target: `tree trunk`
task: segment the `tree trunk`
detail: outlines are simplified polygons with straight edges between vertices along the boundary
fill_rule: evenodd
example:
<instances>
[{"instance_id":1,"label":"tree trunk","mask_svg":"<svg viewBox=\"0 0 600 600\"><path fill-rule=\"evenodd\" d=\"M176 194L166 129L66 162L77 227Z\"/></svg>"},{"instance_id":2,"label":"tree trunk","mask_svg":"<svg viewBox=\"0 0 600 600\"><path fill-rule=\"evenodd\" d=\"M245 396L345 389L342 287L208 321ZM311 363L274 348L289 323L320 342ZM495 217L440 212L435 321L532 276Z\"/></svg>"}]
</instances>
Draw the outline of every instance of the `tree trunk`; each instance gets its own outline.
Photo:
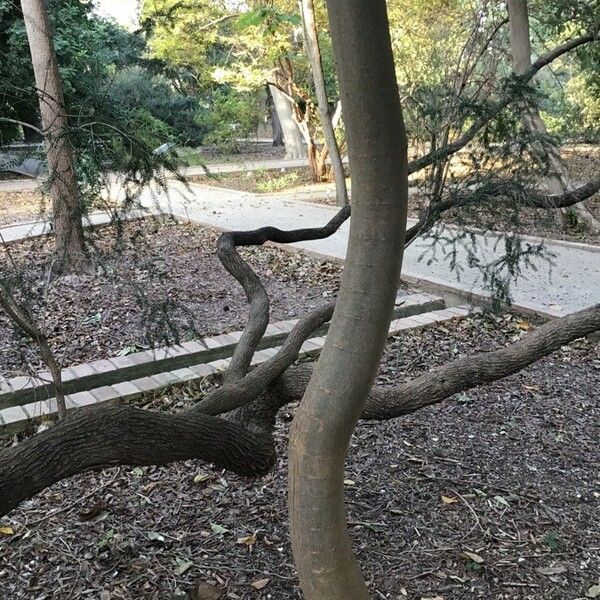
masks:
<instances>
[{"instance_id":1,"label":"tree trunk","mask_svg":"<svg viewBox=\"0 0 600 600\"><path fill-rule=\"evenodd\" d=\"M529 106L524 108L522 114L523 126L531 134L540 138L539 142L534 143L533 150L544 160L548 161L548 190L551 195L560 195L572 189L573 183L561 159L559 150L549 137L547 130L536 106ZM528 9L527 0L509 0L508 5L509 13L510 39L513 68L516 75L522 75L532 67ZM600 231L600 224L583 204L577 204L573 209L578 219L594 232Z\"/></svg>"},{"instance_id":2,"label":"tree trunk","mask_svg":"<svg viewBox=\"0 0 600 600\"><path fill-rule=\"evenodd\" d=\"M40 108L42 127L44 133L49 175L50 194L52 199L56 259L53 267L56 274L81 270L88 263L82 224L82 207L74 165L73 151L68 138L68 125L60 76L52 39L52 34L44 0L21 0L21 4L31 53Z\"/></svg>"},{"instance_id":3,"label":"tree trunk","mask_svg":"<svg viewBox=\"0 0 600 600\"><path fill-rule=\"evenodd\" d=\"M301 0L300 5L303 21L305 46L310 65L317 98L318 109L322 124L325 141L331 162L336 188L336 199L339 206L348 205L348 197L344 169L329 108L326 90L314 10L313 0Z\"/></svg>"},{"instance_id":4,"label":"tree trunk","mask_svg":"<svg viewBox=\"0 0 600 600\"><path fill-rule=\"evenodd\" d=\"M329 19L347 131L349 156L353 175L353 203L348 252L338 300L325 346L293 423L290 442L289 508L293 551L302 589L307 600L361 600L369 596L358 564L353 554L345 520L343 479L345 456L354 427L364 407L385 343L399 277L406 224L408 190L406 137L401 112L384 0L328 0Z\"/></svg>"},{"instance_id":5,"label":"tree trunk","mask_svg":"<svg viewBox=\"0 0 600 600\"><path fill-rule=\"evenodd\" d=\"M271 121L273 136L273 146L278 147L284 145L283 131L276 111L273 105L270 110L271 110Z\"/></svg>"},{"instance_id":6,"label":"tree trunk","mask_svg":"<svg viewBox=\"0 0 600 600\"><path fill-rule=\"evenodd\" d=\"M273 85L268 85L272 96L274 105L283 134L283 138L286 150L285 159L307 158L307 150L304 143L302 135L294 118L291 103L285 96L280 89Z\"/></svg>"}]
</instances>

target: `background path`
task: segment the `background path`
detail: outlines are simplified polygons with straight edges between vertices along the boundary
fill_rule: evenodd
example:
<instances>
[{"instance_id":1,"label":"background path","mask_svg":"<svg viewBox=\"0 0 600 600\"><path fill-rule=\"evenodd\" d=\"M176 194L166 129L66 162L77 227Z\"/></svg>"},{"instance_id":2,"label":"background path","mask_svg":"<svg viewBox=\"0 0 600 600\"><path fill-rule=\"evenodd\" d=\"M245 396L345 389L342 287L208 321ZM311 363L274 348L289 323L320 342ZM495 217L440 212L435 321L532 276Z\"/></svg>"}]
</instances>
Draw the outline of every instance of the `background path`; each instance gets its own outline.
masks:
<instances>
[{"instance_id":1,"label":"background path","mask_svg":"<svg viewBox=\"0 0 600 600\"><path fill-rule=\"evenodd\" d=\"M293 196L282 193L271 195L247 193L191 183L189 191L180 183L172 182L169 197L161 197L159 203L165 209L182 218L224 229L251 229L270 224L283 229L322 226L338 211L335 207L298 200ZM553 265L540 258L532 259L537 270L529 269L513 284L512 293L515 306L523 310L531 310L551 316L560 316L600 302L600 248L583 244L548 240L547 247L555 256ZM480 298L489 296L478 269L468 267L468 251L457 246L457 261L463 268L459 281L446 260L442 260L443 242L436 242L435 247L439 260L428 265L426 259L419 261L420 256L431 244L431 240L417 240L405 253L402 275L404 279L437 292L456 293L463 298L471 293ZM332 236L323 240L302 242L292 245L322 255L341 259L345 258L349 227L347 222ZM478 255L482 261L492 261L502 254L503 243L498 233L475 234L479 250ZM447 228L446 233L453 235L453 228ZM415 220L409 219L409 227Z\"/></svg>"},{"instance_id":2,"label":"background path","mask_svg":"<svg viewBox=\"0 0 600 600\"><path fill-rule=\"evenodd\" d=\"M199 184L189 184L188 188L176 181L169 181L167 193L144 190L141 203L149 209L170 212L179 217L222 229L252 229L269 224L284 229L321 226L335 214L336 207L304 201L306 194L292 191L273 194L256 194ZM512 295L515 308L552 316L560 316L600 302L600 247L560 241L546 240L546 246L555 256L552 265L540 258L534 258L533 262L537 270L529 269L512 285ZM445 295L449 300L454 294L460 303L471 295L474 301L490 297L478 269L468 266L468 251L458 246L456 259L463 269L459 280L443 257L445 253L442 241L433 245L438 260L427 265L427 258L419 260L422 254L431 247L431 241L417 240L405 253L402 276L406 281L417 284L422 289ZM328 239L298 243L293 246L328 257L345 259L349 227L348 222ZM480 261L491 262L502 254L503 243L498 233L475 234ZM47 223L11 225L0 230L5 242L33 235L40 235L48 230ZM264 161L246 165L242 168L256 168L292 166L291 161ZM98 224L108 221L107 215L92 215L91 223ZM239 169L242 164L217 165L223 171ZM117 185L109 193L115 200L120 195ZM444 231L453 237L456 229L450 226ZM540 238L524 238L535 243ZM415 220L409 219L409 227ZM210 169L216 173L214 164Z\"/></svg>"}]
</instances>

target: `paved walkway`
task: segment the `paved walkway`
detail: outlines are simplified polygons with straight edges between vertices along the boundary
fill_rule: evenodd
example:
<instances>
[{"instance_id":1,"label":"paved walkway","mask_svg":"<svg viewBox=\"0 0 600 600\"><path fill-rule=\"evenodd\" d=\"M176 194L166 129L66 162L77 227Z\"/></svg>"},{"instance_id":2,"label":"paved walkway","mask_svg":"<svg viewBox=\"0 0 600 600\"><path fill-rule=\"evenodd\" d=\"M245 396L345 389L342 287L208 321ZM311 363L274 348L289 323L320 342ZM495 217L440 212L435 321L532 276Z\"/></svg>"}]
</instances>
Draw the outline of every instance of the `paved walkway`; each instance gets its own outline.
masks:
<instances>
[{"instance_id":1,"label":"paved walkway","mask_svg":"<svg viewBox=\"0 0 600 600\"><path fill-rule=\"evenodd\" d=\"M170 186L169 198L162 196L160 202L164 209L196 222L224 229L251 229L266 225L271 225L284 229L319 226L327 222L336 212L335 207L298 200L285 194L258 195L191 183L189 191L182 184L173 182ZM517 308L558 316L572 312L600 302L600 249L584 245L549 241L547 247L555 255L553 267L541 259L532 259L538 271L530 269L512 286L513 302ZM442 241L436 244L435 249L440 260L428 265L426 259L419 261L420 256L430 245L425 241L416 241L405 253L402 277L431 290L452 292L488 296L479 270L468 267L468 251L457 246L457 261L463 269L458 281L455 273L451 271L448 261L441 260L443 252ZM293 246L327 256L344 259L346 251L349 227L347 222L332 236L323 240L301 242ZM476 235L479 250L477 256L482 260L490 262L499 257L503 246L497 234ZM146 200L149 206L155 201L148 196ZM453 227L445 232L454 235ZM409 220L409 226L415 221Z\"/></svg>"},{"instance_id":2,"label":"paved walkway","mask_svg":"<svg viewBox=\"0 0 600 600\"><path fill-rule=\"evenodd\" d=\"M142 203L149 208L159 207L163 210L199 223L224 229L251 229L270 224L283 229L318 226L327 222L336 212L336 207L302 201L304 194L285 194L259 195L192 183L187 190L183 184L174 181L169 184L169 193L156 194L148 190L143 193ZM512 287L513 302L517 308L557 316L573 312L600 302L600 249L581 244L547 241L547 247L555 256L552 266L540 258L532 259L538 271L528 269ZM439 260L430 264L418 258L429 248L429 243L417 240L405 253L402 278L434 293L458 294L462 299L470 293L480 298L488 295L479 270L468 266L468 251L457 246L457 262L463 268L459 281L447 262L442 260L443 248L441 241L434 246ZM322 255L341 259L345 258L349 226L348 222L328 239L298 243L293 246ZM478 258L489 263L500 256L503 245L497 234L475 235L479 247ZM27 224L2 228L0 232L6 241L43 233L47 224ZM108 221L106 216L94 215L91 221L96 224ZM446 233L454 235L455 230L449 226ZM415 221L409 220L409 226Z\"/></svg>"}]
</instances>

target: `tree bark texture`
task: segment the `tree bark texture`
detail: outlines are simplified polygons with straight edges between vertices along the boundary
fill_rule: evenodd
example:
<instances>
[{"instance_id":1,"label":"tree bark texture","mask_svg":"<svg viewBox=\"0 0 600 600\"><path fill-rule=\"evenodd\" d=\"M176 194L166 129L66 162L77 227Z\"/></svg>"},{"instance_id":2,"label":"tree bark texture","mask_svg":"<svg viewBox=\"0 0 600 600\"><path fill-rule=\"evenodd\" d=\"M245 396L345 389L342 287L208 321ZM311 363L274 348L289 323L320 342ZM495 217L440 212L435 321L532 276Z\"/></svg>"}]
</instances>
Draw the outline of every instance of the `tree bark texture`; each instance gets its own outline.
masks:
<instances>
[{"instance_id":1,"label":"tree bark texture","mask_svg":"<svg viewBox=\"0 0 600 600\"><path fill-rule=\"evenodd\" d=\"M353 203L348 252L336 307L323 350L293 423L290 439L289 511L293 553L306 600L363 599L369 596L360 568L353 554L346 526L343 482L346 451L357 420L361 413L378 366L386 339L399 277L404 239L408 193L407 146L396 81L385 2L381 0L328 1L327 5L348 141L349 158L353 176Z\"/></svg>"},{"instance_id":2,"label":"tree bark texture","mask_svg":"<svg viewBox=\"0 0 600 600\"><path fill-rule=\"evenodd\" d=\"M74 158L68 135L68 123L65 108L62 86L53 44L52 33L44 0L21 0L21 3L32 60L38 96L49 171L49 187L53 208L53 218L56 260L54 266L54 273L75 272L86 266L88 261L82 224L82 210L80 194L74 166Z\"/></svg>"}]
</instances>

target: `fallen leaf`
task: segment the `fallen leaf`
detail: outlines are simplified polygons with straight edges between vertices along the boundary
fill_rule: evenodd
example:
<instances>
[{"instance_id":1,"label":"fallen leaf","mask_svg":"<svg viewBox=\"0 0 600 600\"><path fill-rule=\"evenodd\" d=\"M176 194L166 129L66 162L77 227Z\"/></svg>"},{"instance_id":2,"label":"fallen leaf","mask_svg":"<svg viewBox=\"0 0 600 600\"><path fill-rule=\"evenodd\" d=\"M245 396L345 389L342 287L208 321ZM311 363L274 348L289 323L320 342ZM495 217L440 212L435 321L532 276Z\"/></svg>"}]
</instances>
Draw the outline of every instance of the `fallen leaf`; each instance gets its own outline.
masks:
<instances>
[{"instance_id":1,"label":"fallen leaf","mask_svg":"<svg viewBox=\"0 0 600 600\"><path fill-rule=\"evenodd\" d=\"M79 513L80 520L84 521L88 521L92 520L96 517L102 513L106 506L102 500L100 500L97 502L88 509L85 509Z\"/></svg>"},{"instance_id":2,"label":"fallen leaf","mask_svg":"<svg viewBox=\"0 0 600 600\"><path fill-rule=\"evenodd\" d=\"M593 585L587 590L586 595L587 598L595 598L600 597L600 585Z\"/></svg>"},{"instance_id":3,"label":"fallen leaf","mask_svg":"<svg viewBox=\"0 0 600 600\"><path fill-rule=\"evenodd\" d=\"M218 524L212 523L210 523L211 528L214 533L218 535L222 535L230 531L226 528Z\"/></svg>"},{"instance_id":4,"label":"fallen leaf","mask_svg":"<svg viewBox=\"0 0 600 600\"><path fill-rule=\"evenodd\" d=\"M195 476L193 480L194 484L199 484L210 479L211 479L211 475L210 475L206 473L199 473L199 474Z\"/></svg>"},{"instance_id":5,"label":"fallen leaf","mask_svg":"<svg viewBox=\"0 0 600 600\"><path fill-rule=\"evenodd\" d=\"M441 498L443 503L447 504L451 504L459 502L458 501L456 498L448 496L442 495Z\"/></svg>"},{"instance_id":6,"label":"fallen leaf","mask_svg":"<svg viewBox=\"0 0 600 600\"><path fill-rule=\"evenodd\" d=\"M0 526L0 535L9 536L14 535L14 530L12 527L8 526Z\"/></svg>"},{"instance_id":7,"label":"fallen leaf","mask_svg":"<svg viewBox=\"0 0 600 600\"><path fill-rule=\"evenodd\" d=\"M484 559L479 555L473 552L463 551L462 555L467 558L478 564L480 564L484 563Z\"/></svg>"},{"instance_id":8,"label":"fallen leaf","mask_svg":"<svg viewBox=\"0 0 600 600\"><path fill-rule=\"evenodd\" d=\"M531 329L532 325L527 321L523 319L517 321L517 327L522 330L527 331L527 330Z\"/></svg>"},{"instance_id":9,"label":"fallen leaf","mask_svg":"<svg viewBox=\"0 0 600 600\"><path fill-rule=\"evenodd\" d=\"M266 587L270 580L269 578L263 578L265 579L258 580L250 584L252 588L256 590L260 590Z\"/></svg>"},{"instance_id":10,"label":"fallen leaf","mask_svg":"<svg viewBox=\"0 0 600 600\"><path fill-rule=\"evenodd\" d=\"M176 558L174 561L175 565L174 574L179 576L184 574L187 571L193 566L193 562L187 559L180 558Z\"/></svg>"},{"instance_id":11,"label":"fallen leaf","mask_svg":"<svg viewBox=\"0 0 600 600\"><path fill-rule=\"evenodd\" d=\"M562 566L558 566L554 567L538 568L535 570L540 574L549 576L556 575L563 573L567 571L566 567Z\"/></svg>"},{"instance_id":12,"label":"fallen leaf","mask_svg":"<svg viewBox=\"0 0 600 600\"><path fill-rule=\"evenodd\" d=\"M147 538L152 541L164 542L165 540L164 536L157 532L152 531L147 533Z\"/></svg>"},{"instance_id":13,"label":"fallen leaf","mask_svg":"<svg viewBox=\"0 0 600 600\"><path fill-rule=\"evenodd\" d=\"M192 593L193 600L219 600L223 597L223 593L221 589L215 585L204 582L199 582L195 587Z\"/></svg>"},{"instance_id":14,"label":"fallen leaf","mask_svg":"<svg viewBox=\"0 0 600 600\"><path fill-rule=\"evenodd\" d=\"M251 546L255 544L257 540L256 534L252 534L252 535L241 537L237 539L237 544L246 545Z\"/></svg>"}]
</instances>

